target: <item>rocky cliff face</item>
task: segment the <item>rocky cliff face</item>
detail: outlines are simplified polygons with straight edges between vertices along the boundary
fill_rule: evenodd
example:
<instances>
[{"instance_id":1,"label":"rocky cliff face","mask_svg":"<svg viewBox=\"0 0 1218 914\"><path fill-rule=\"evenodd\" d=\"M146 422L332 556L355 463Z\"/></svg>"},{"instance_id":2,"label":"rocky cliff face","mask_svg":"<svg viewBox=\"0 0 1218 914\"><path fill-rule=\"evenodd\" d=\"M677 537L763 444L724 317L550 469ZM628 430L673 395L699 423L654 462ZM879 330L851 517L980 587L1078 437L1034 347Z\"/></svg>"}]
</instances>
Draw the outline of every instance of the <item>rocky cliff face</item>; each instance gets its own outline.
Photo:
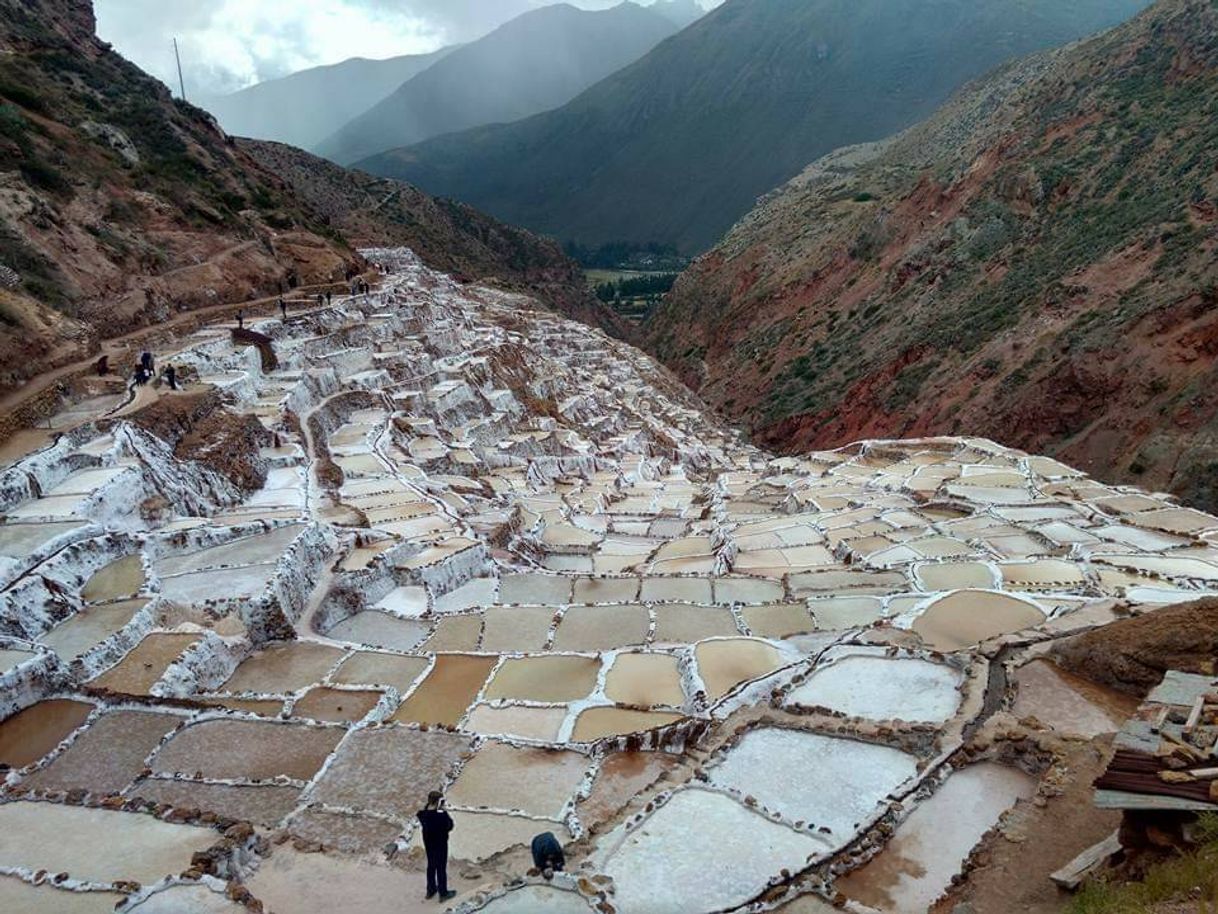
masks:
<instances>
[{"instance_id":1,"label":"rocky cliff face","mask_svg":"<svg viewBox=\"0 0 1218 914\"><path fill-rule=\"evenodd\" d=\"M293 286L341 280L360 261L338 227L355 229L361 243L420 243L429 263L451 245L454 259L439 265L542 289L552 303L565 303L567 313L590 318L594 312L578 269L547 242L506 228L471 211L439 204L409 188L392 198L339 168L328 174L326 188L347 201L341 215L327 206L322 194L299 193L283 174L222 132L207 113L171 97L166 87L116 54L95 37L92 6L88 0L4 0L0 21L0 335L0 394L49 368L93 355L103 340L207 306L271 295ZM364 204L382 215L360 220L351 212Z\"/></svg>"},{"instance_id":2,"label":"rocky cliff face","mask_svg":"<svg viewBox=\"0 0 1218 914\"><path fill-rule=\"evenodd\" d=\"M963 91L930 121L886 143L843 150L822 160L762 202L717 248L694 264L646 329L649 345L706 398L751 427L759 440L790 452L859 438L968 431L1065 458L1107 477L1169 489L1201 505L1218 504L1218 180L1212 156L1218 145L1218 8L1208 0L1164 0L1134 21L1096 39L1009 66Z\"/></svg>"}]
</instances>

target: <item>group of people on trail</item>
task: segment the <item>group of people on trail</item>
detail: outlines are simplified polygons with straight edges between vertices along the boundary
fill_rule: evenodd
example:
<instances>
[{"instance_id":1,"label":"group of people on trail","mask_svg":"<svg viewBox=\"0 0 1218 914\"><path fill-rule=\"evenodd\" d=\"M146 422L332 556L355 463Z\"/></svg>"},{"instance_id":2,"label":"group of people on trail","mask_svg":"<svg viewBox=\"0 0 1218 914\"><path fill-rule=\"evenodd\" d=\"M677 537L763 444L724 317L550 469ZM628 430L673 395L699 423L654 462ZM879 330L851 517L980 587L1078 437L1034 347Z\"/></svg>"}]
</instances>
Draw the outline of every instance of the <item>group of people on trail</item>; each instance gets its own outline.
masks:
<instances>
[{"instance_id":1,"label":"group of people on trail","mask_svg":"<svg viewBox=\"0 0 1218 914\"><path fill-rule=\"evenodd\" d=\"M417 813L427 860L426 877L427 886L426 899L432 899L438 895L440 901L446 901L456 896L456 892L449 889L447 879L448 841L455 824L446 809L442 792L431 791L425 808ZM531 851L535 869L547 880L553 879L554 873L565 869L565 856L560 842L553 833L547 831L534 837L531 843Z\"/></svg>"},{"instance_id":2,"label":"group of people on trail","mask_svg":"<svg viewBox=\"0 0 1218 914\"><path fill-rule=\"evenodd\" d=\"M144 386L155 378L155 359L151 351L145 350L141 354L133 373L132 380L134 386ZM162 376L171 390L177 390L177 373L174 365L167 365ZM99 374L105 374L108 369L108 363L104 357L98 364Z\"/></svg>"}]
</instances>

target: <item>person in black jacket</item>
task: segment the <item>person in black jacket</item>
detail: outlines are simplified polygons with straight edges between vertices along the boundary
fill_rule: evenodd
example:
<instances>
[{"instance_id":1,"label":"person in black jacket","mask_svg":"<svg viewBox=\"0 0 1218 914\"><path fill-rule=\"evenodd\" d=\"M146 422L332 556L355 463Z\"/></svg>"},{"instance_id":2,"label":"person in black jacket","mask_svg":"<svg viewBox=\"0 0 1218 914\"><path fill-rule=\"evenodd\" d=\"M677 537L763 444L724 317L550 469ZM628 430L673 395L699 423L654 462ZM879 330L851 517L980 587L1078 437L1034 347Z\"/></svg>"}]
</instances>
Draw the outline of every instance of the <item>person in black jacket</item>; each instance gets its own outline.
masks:
<instances>
[{"instance_id":1,"label":"person in black jacket","mask_svg":"<svg viewBox=\"0 0 1218 914\"><path fill-rule=\"evenodd\" d=\"M448 890L447 877L448 837L454 826L451 816L444 810L443 795L438 791L432 791L429 795L426 807L416 814L421 826L424 846L427 858L427 900L435 897L438 893L441 901L446 901L455 896L457 892Z\"/></svg>"},{"instance_id":2,"label":"person in black jacket","mask_svg":"<svg viewBox=\"0 0 1218 914\"><path fill-rule=\"evenodd\" d=\"M553 833L548 831L533 837L531 844L531 850L535 868L540 870L545 879L550 880L556 871L563 872L565 865L565 857L561 844Z\"/></svg>"}]
</instances>

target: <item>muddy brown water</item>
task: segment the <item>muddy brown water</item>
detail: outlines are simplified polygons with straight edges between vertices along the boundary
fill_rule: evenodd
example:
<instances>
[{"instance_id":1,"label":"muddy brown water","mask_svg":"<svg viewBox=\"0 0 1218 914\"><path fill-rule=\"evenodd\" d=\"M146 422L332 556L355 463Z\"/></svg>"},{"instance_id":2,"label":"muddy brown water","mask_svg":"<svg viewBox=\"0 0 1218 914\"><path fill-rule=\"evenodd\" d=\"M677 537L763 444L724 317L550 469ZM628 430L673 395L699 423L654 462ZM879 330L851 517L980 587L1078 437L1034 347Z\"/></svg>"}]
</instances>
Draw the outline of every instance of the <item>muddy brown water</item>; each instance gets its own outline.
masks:
<instances>
[{"instance_id":1,"label":"muddy brown water","mask_svg":"<svg viewBox=\"0 0 1218 914\"><path fill-rule=\"evenodd\" d=\"M506 659L489 684L485 694L488 699L502 698L543 702L568 702L586 698L594 690L601 663L597 657L564 656L539 656Z\"/></svg>"},{"instance_id":2,"label":"muddy brown water","mask_svg":"<svg viewBox=\"0 0 1218 914\"><path fill-rule=\"evenodd\" d=\"M1014 676L1019 691L1011 711L1018 717L1031 716L1057 730L1090 738L1105 733L1116 733L1135 712L1139 704L1136 698L1105 687L1063 670L1049 660L1037 660L1020 668Z\"/></svg>"},{"instance_id":3,"label":"muddy brown water","mask_svg":"<svg viewBox=\"0 0 1218 914\"><path fill-rule=\"evenodd\" d=\"M198 773L208 779L234 779L267 780L280 776L306 781L313 777L347 731L340 728L323 728L266 721L211 720L192 725L180 731L162 748L153 761L153 771L170 775L179 772L191 775Z\"/></svg>"},{"instance_id":4,"label":"muddy brown water","mask_svg":"<svg viewBox=\"0 0 1218 914\"><path fill-rule=\"evenodd\" d=\"M437 656L435 666L418 688L399 708L392 719L399 721L456 726L481 689L496 662L497 658L455 654Z\"/></svg>"},{"instance_id":5,"label":"muddy brown water","mask_svg":"<svg viewBox=\"0 0 1218 914\"><path fill-rule=\"evenodd\" d=\"M108 602L133 596L145 585L145 577L141 556L137 553L112 562L93 574L81 591L81 598L88 603Z\"/></svg>"},{"instance_id":6,"label":"muddy brown water","mask_svg":"<svg viewBox=\"0 0 1218 914\"><path fill-rule=\"evenodd\" d=\"M304 641L293 641L279 644L273 644L243 661L224 685L222 690L232 692L249 691L275 694L297 690L321 681L346 652L341 648Z\"/></svg>"},{"instance_id":7,"label":"muddy brown water","mask_svg":"<svg viewBox=\"0 0 1218 914\"><path fill-rule=\"evenodd\" d=\"M457 807L485 807L520 810L530 815L556 818L582 781L590 765L590 758L578 752L520 747L493 741L487 743L465 766L448 794L448 802Z\"/></svg>"},{"instance_id":8,"label":"muddy brown water","mask_svg":"<svg viewBox=\"0 0 1218 914\"><path fill-rule=\"evenodd\" d=\"M611 700L624 704L642 706L662 705L680 707L685 700L677 659L668 654L619 654L607 675L605 693Z\"/></svg>"},{"instance_id":9,"label":"muddy brown water","mask_svg":"<svg viewBox=\"0 0 1218 914\"><path fill-rule=\"evenodd\" d=\"M152 633L148 635L116 665L88 682L90 687L128 695L147 695L169 666L186 650L201 640L200 636L193 634Z\"/></svg>"},{"instance_id":10,"label":"muddy brown water","mask_svg":"<svg viewBox=\"0 0 1218 914\"><path fill-rule=\"evenodd\" d=\"M948 596L936 602L913 623L912 628L928 645L943 651L955 651L969 647L999 635L1019 631L1045 622L1045 615L1030 604L1002 594L980 591L963 591Z\"/></svg>"},{"instance_id":11,"label":"muddy brown water","mask_svg":"<svg viewBox=\"0 0 1218 914\"><path fill-rule=\"evenodd\" d=\"M377 704L384 693L378 691L358 690L343 690L321 686L311 689L295 703L292 712L293 717L340 723L354 723L363 719Z\"/></svg>"},{"instance_id":12,"label":"muddy brown water","mask_svg":"<svg viewBox=\"0 0 1218 914\"><path fill-rule=\"evenodd\" d=\"M20 769L42 758L82 725L95 706L84 702L62 699L42 701L19 712L0 723L0 763L15 769Z\"/></svg>"},{"instance_id":13,"label":"muddy brown water","mask_svg":"<svg viewBox=\"0 0 1218 914\"><path fill-rule=\"evenodd\" d=\"M575 742L588 742L611 736L617 736L649 730L681 720L683 716L679 713L656 711L640 711L615 707L595 707L583 711L576 720L572 736Z\"/></svg>"},{"instance_id":14,"label":"muddy brown water","mask_svg":"<svg viewBox=\"0 0 1218 914\"><path fill-rule=\"evenodd\" d=\"M699 673L706 687L708 696L713 700L722 697L739 684L774 671L783 665L782 655L772 646L763 642L744 638L702 642L696 647L695 652Z\"/></svg>"}]
</instances>

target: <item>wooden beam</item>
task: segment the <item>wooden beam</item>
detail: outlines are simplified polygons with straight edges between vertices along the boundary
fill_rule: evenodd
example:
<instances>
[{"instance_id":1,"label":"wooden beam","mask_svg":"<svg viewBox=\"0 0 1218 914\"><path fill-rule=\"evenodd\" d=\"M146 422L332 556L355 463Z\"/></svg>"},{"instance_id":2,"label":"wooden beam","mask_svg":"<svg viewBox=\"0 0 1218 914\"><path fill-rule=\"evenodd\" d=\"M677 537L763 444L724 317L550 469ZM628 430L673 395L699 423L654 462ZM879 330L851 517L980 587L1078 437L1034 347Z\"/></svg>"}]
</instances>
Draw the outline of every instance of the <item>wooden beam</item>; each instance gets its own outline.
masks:
<instances>
[{"instance_id":1,"label":"wooden beam","mask_svg":"<svg viewBox=\"0 0 1218 914\"><path fill-rule=\"evenodd\" d=\"M1105 864L1108 860L1122 849L1118 832L1113 832L1109 837L1084 851L1070 862L1050 876L1053 882L1061 888L1068 891L1076 891L1085 879Z\"/></svg>"}]
</instances>

